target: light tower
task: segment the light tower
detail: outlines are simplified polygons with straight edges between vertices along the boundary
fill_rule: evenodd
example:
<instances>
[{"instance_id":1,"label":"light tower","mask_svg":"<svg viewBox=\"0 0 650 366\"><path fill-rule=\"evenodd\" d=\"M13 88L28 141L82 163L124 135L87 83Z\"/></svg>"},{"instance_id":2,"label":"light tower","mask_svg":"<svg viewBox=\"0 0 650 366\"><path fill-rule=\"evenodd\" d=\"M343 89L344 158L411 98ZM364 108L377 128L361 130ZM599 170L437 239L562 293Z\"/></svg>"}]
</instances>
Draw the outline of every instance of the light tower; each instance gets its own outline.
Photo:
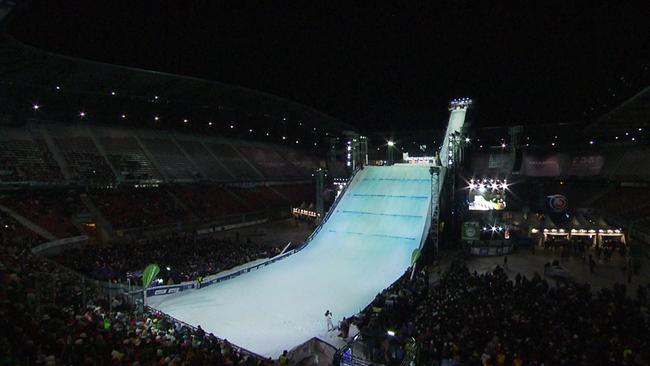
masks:
<instances>
[{"instance_id":1,"label":"light tower","mask_svg":"<svg viewBox=\"0 0 650 366\"><path fill-rule=\"evenodd\" d=\"M395 143L393 140L389 140L387 143L387 164L389 165L393 165L394 161L394 153Z\"/></svg>"}]
</instances>

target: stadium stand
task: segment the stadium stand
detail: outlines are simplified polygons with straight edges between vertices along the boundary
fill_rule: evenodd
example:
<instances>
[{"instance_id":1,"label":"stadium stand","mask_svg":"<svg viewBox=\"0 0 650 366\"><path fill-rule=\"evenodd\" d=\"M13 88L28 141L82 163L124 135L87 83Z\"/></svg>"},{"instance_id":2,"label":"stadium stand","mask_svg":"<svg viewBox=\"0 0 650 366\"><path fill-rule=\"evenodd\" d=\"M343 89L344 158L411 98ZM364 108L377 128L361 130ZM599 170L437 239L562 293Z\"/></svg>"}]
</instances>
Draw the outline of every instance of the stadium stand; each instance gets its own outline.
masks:
<instances>
[{"instance_id":1,"label":"stadium stand","mask_svg":"<svg viewBox=\"0 0 650 366\"><path fill-rule=\"evenodd\" d=\"M281 197L266 186L262 185L251 187L231 187L230 190L242 199L251 210L263 208L268 208L276 206L288 206L289 202Z\"/></svg>"},{"instance_id":2,"label":"stadium stand","mask_svg":"<svg viewBox=\"0 0 650 366\"><path fill-rule=\"evenodd\" d=\"M281 152L282 156L290 163L295 166L301 176L308 176L314 172L315 170L319 168L319 164L313 159L309 157L292 150L286 150Z\"/></svg>"},{"instance_id":3,"label":"stadium stand","mask_svg":"<svg viewBox=\"0 0 650 366\"><path fill-rule=\"evenodd\" d=\"M285 160L278 151L270 150L271 149L249 146L237 146L238 150L248 157L263 175L269 178L290 178L300 176L299 172Z\"/></svg>"},{"instance_id":4,"label":"stadium stand","mask_svg":"<svg viewBox=\"0 0 650 366\"><path fill-rule=\"evenodd\" d=\"M177 186L171 187L172 192L178 197L197 215L203 219L208 219L233 215L241 214L249 211L249 207L240 199L239 199L225 187L211 185L199 186Z\"/></svg>"},{"instance_id":5,"label":"stadium stand","mask_svg":"<svg viewBox=\"0 0 650 366\"><path fill-rule=\"evenodd\" d=\"M146 156L134 137L125 136L121 137L110 137L106 136L99 139L107 153L107 157L125 180L141 180L160 179L162 178L148 158Z\"/></svg>"},{"instance_id":6,"label":"stadium stand","mask_svg":"<svg viewBox=\"0 0 650 366\"><path fill-rule=\"evenodd\" d=\"M170 138L141 138L142 143L147 148L151 155L152 159L155 159L164 176L171 180L184 181L189 181L201 176L199 172L192 168L192 165Z\"/></svg>"},{"instance_id":7,"label":"stadium stand","mask_svg":"<svg viewBox=\"0 0 650 366\"><path fill-rule=\"evenodd\" d=\"M63 176L57 164L42 138L35 138L28 130L12 128L0 127L0 157L3 163L0 169L0 181L5 182L24 182L31 181L51 183L63 181Z\"/></svg>"},{"instance_id":8,"label":"stadium stand","mask_svg":"<svg viewBox=\"0 0 650 366\"><path fill-rule=\"evenodd\" d=\"M235 180L259 180L261 177L241 156L234 148L229 145L221 143L214 143L210 142L205 144L226 168L231 174Z\"/></svg>"},{"instance_id":9,"label":"stadium stand","mask_svg":"<svg viewBox=\"0 0 650 366\"><path fill-rule=\"evenodd\" d=\"M60 189L42 190L18 191L14 191L9 194L3 193L0 197L0 203L16 211L54 235L59 238L64 238L79 235L80 233L79 229L74 225L73 220L76 215L88 210L81 202L78 192L71 190Z\"/></svg>"},{"instance_id":10,"label":"stadium stand","mask_svg":"<svg viewBox=\"0 0 650 366\"><path fill-rule=\"evenodd\" d=\"M80 133L73 129L60 127L48 130L58 148L62 153L68 165L72 179L87 184L96 184L109 183L115 181L115 177L110 166L106 160L98 150L93 140L86 134Z\"/></svg>"},{"instance_id":11,"label":"stadium stand","mask_svg":"<svg viewBox=\"0 0 650 366\"><path fill-rule=\"evenodd\" d=\"M9 246L23 246L30 248L41 243L45 240L26 228L8 214L0 210L0 246L4 247Z\"/></svg>"},{"instance_id":12,"label":"stadium stand","mask_svg":"<svg viewBox=\"0 0 650 366\"><path fill-rule=\"evenodd\" d=\"M218 160L205 146L201 140L193 140L177 139L177 141L180 146L196 164L200 171L205 175L207 179L215 181L229 181L234 178L225 169Z\"/></svg>"},{"instance_id":13,"label":"stadium stand","mask_svg":"<svg viewBox=\"0 0 650 366\"><path fill-rule=\"evenodd\" d=\"M67 267L99 280L117 280L124 283L128 276L132 276L136 283L140 280L137 274L150 263L157 263L163 270L160 276L165 284L172 284L184 281L192 281L200 277L211 275L260 258L267 258L279 253L280 249L253 243L249 241L245 243L237 240L227 240L210 237L200 237L189 235L172 235L140 241L117 242L109 246L100 247L94 246L87 246L67 251L53 258Z\"/></svg>"},{"instance_id":14,"label":"stadium stand","mask_svg":"<svg viewBox=\"0 0 650 366\"><path fill-rule=\"evenodd\" d=\"M313 184L285 184L281 185L274 185L270 188L275 191L282 197L286 197L290 201L293 206L300 206L304 204L308 205L315 202L315 195L314 197L315 188Z\"/></svg>"},{"instance_id":15,"label":"stadium stand","mask_svg":"<svg viewBox=\"0 0 650 366\"><path fill-rule=\"evenodd\" d=\"M22 251L16 247L2 248L2 265L0 269L0 297L7 300L0 302L0 324L4 330L0 335L0 342L3 346L0 355L3 364L11 365L15 364L28 365L32 364L55 365L64 364L87 365L100 365L207 364L220 366L244 364L271 366L269 362L215 337L199 328L194 328L147 308L144 312L135 311L121 294L108 298L97 285L91 281L80 282L80 275L52 262Z\"/></svg>"},{"instance_id":16,"label":"stadium stand","mask_svg":"<svg viewBox=\"0 0 650 366\"><path fill-rule=\"evenodd\" d=\"M414 281L409 281L409 272L377 297L362 313L358 323L367 346L364 351L367 359L386 364L398 364L407 358L417 364L521 365L563 364L586 365L592 364L615 365L634 364L650 357L648 343L650 335L643 319L649 316L647 308L647 290L642 285L635 298L626 298L624 285L618 285L595 292L587 285L578 284L556 287L549 285L546 280L537 275L530 279L518 274L513 282L501 268L482 274L471 272L461 262L454 262L448 270L441 274L438 284L430 285L428 272L421 271ZM385 329L392 329L394 336L387 335ZM553 329L547 332L540 332L535 329Z\"/></svg>"},{"instance_id":17,"label":"stadium stand","mask_svg":"<svg viewBox=\"0 0 650 366\"><path fill-rule=\"evenodd\" d=\"M188 217L188 213L181 207L177 205L175 201L168 196L168 192L162 189L136 188L121 188L119 189L97 189L89 192L89 196L107 219L112 223L114 228L119 229L128 229L170 224L179 222L186 221Z\"/></svg>"}]
</instances>

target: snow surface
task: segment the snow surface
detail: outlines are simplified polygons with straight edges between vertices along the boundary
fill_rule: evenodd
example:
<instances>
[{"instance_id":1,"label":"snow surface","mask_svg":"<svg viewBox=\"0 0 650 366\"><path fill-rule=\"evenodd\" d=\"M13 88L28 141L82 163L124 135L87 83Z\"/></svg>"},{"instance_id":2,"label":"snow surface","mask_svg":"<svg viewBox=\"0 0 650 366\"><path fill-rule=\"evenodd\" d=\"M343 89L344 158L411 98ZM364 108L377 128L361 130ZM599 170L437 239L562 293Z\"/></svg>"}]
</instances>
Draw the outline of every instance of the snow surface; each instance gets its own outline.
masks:
<instances>
[{"instance_id":1,"label":"snow surface","mask_svg":"<svg viewBox=\"0 0 650 366\"><path fill-rule=\"evenodd\" d=\"M431 178L428 166L395 165L390 167L368 167L358 172L347 191L322 229L302 251L266 267L199 290L184 292L174 295L149 298L150 305L192 325L201 325L203 329L246 349L265 356L277 357L284 349L288 350L310 339L326 332L325 310L333 311L335 321L356 314L373 300L375 296L402 275L409 266L412 251L419 247L425 226L431 190Z\"/></svg>"}]
</instances>

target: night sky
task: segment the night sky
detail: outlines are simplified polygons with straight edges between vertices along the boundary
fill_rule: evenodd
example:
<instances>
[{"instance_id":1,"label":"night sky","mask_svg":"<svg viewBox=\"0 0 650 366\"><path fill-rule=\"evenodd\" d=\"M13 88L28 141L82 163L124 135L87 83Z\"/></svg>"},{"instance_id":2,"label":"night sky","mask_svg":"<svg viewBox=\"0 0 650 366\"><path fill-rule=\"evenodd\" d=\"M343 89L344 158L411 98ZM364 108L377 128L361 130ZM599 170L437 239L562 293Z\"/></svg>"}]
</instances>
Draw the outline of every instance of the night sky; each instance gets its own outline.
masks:
<instances>
[{"instance_id":1,"label":"night sky","mask_svg":"<svg viewBox=\"0 0 650 366\"><path fill-rule=\"evenodd\" d=\"M61 53L114 63L211 79L265 91L301 102L363 129L385 130L408 127L414 129L442 127L447 115L446 106L449 98L467 96L476 99L476 124L485 125L537 124L589 119L601 112L584 113L595 106L607 110L614 106L610 100L630 96L647 82L650 39L649 12L632 2L613 1L608 4L539 1L511 3L504 1L349 2L273 1L95 1L48 0L34 2L30 10L14 21L10 32L26 43Z\"/></svg>"}]
</instances>

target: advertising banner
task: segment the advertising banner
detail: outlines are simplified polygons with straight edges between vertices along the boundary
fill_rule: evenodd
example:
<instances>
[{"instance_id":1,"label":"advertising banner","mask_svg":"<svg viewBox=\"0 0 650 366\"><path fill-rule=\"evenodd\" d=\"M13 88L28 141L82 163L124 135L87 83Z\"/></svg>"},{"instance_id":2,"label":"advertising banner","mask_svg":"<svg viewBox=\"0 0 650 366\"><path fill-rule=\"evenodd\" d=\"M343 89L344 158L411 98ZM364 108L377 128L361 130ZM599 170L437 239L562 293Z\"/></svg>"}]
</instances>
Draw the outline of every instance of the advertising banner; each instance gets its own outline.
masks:
<instances>
[{"instance_id":1,"label":"advertising banner","mask_svg":"<svg viewBox=\"0 0 650 366\"><path fill-rule=\"evenodd\" d=\"M558 156L556 155L539 156L531 155L526 155L524 158L524 171L527 176L538 177L555 177L560 176L561 171Z\"/></svg>"},{"instance_id":2,"label":"advertising banner","mask_svg":"<svg viewBox=\"0 0 650 366\"><path fill-rule=\"evenodd\" d=\"M570 163L568 171L568 175L573 176L595 176L600 174L601 170L604 165L605 161L604 157L601 155L583 155L581 156L573 156Z\"/></svg>"},{"instance_id":3,"label":"advertising banner","mask_svg":"<svg viewBox=\"0 0 650 366\"><path fill-rule=\"evenodd\" d=\"M461 239L467 241L474 241L480 239L480 230L479 223L474 221L469 222L464 222L462 225L461 235Z\"/></svg>"}]
</instances>

